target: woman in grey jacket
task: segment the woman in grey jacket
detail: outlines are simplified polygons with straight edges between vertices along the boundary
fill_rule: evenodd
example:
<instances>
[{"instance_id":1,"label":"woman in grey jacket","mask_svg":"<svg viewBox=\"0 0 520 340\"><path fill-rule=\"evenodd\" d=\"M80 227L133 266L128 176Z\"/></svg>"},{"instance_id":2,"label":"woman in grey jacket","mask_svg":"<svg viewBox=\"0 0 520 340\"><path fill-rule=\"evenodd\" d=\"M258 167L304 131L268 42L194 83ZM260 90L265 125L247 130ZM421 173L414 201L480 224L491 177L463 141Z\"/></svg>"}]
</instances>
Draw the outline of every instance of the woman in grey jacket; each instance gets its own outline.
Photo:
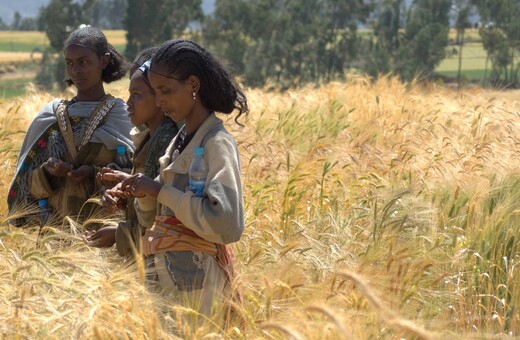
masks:
<instances>
[{"instance_id":1,"label":"woman in grey jacket","mask_svg":"<svg viewBox=\"0 0 520 340\"><path fill-rule=\"evenodd\" d=\"M237 109L237 118L248 111L247 99L217 59L201 46L189 40L172 40L164 43L153 57L148 77L156 93L156 101L163 111L175 121L185 121L185 125L171 142L164 156L160 160L160 175L154 180L139 173L123 182L120 195L136 197L136 209L141 225L154 225L145 232L142 245L149 270L148 279L164 292L173 295L179 303L188 301L191 307L207 315L211 310L214 299L226 291L233 278L233 256L229 244L239 240L244 230L244 217L239 155L236 143L214 112L230 114ZM204 156L207 172L203 197L197 197L189 188L188 170L196 147L204 147ZM181 299L185 294L189 300Z\"/></svg>"}]
</instances>

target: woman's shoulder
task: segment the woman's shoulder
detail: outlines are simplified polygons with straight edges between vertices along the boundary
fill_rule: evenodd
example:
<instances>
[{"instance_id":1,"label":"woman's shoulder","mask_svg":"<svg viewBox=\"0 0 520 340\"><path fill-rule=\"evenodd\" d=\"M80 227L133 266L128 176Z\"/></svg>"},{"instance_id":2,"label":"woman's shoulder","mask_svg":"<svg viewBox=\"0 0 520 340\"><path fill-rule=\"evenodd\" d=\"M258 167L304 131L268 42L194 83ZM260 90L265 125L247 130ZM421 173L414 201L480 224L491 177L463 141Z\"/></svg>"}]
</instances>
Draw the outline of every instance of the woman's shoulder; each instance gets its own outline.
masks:
<instances>
[{"instance_id":1,"label":"woman's shoulder","mask_svg":"<svg viewBox=\"0 0 520 340\"><path fill-rule=\"evenodd\" d=\"M124 107L126 109L127 106L126 101L119 97L110 96L112 97L110 99L116 104L113 106L120 107Z\"/></svg>"},{"instance_id":2,"label":"woman's shoulder","mask_svg":"<svg viewBox=\"0 0 520 340\"><path fill-rule=\"evenodd\" d=\"M203 139L202 145L206 149L212 153L219 154L223 154L227 153L223 150L237 150L237 144L233 136L226 130L224 126L219 126L221 127L216 127L208 131L208 132Z\"/></svg>"},{"instance_id":3,"label":"woman's shoulder","mask_svg":"<svg viewBox=\"0 0 520 340\"><path fill-rule=\"evenodd\" d=\"M230 140L234 140L234 138L231 134L225 127L222 121L220 120L221 121L217 123L212 126L211 127L207 132L204 138L204 139L208 140L213 138Z\"/></svg>"},{"instance_id":4,"label":"woman's shoulder","mask_svg":"<svg viewBox=\"0 0 520 340\"><path fill-rule=\"evenodd\" d=\"M54 99L46 103L40 110L37 116L49 116L54 115L55 112L58 105L62 100L63 99L57 98Z\"/></svg>"},{"instance_id":5,"label":"woman's shoulder","mask_svg":"<svg viewBox=\"0 0 520 340\"><path fill-rule=\"evenodd\" d=\"M42 108L42 110L49 110L56 109L56 108L60 102L61 102L65 99L59 98L54 98L45 104Z\"/></svg>"},{"instance_id":6,"label":"woman's shoulder","mask_svg":"<svg viewBox=\"0 0 520 340\"><path fill-rule=\"evenodd\" d=\"M109 101L112 101L113 105L111 105L111 114L113 115L115 114L122 115L128 118L127 105L125 101L121 98L112 96Z\"/></svg>"}]
</instances>

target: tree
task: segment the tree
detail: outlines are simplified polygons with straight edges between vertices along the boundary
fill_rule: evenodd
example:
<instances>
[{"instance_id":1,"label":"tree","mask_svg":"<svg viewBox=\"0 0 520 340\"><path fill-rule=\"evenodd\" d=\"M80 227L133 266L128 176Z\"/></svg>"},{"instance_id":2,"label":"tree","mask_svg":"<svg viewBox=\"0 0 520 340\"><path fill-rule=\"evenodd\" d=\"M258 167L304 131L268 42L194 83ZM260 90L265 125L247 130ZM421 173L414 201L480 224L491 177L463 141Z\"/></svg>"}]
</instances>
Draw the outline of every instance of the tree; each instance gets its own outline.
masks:
<instances>
[{"instance_id":1,"label":"tree","mask_svg":"<svg viewBox=\"0 0 520 340\"><path fill-rule=\"evenodd\" d=\"M455 27L457 32L456 39L456 43L459 47L458 56L458 63L457 82L460 89L461 83L462 57L463 52L465 33L465 29L470 26L469 20L469 16L471 12L471 5L470 0L454 0L454 7L456 15Z\"/></svg>"},{"instance_id":2,"label":"tree","mask_svg":"<svg viewBox=\"0 0 520 340\"><path fill-rule=\"evenodd\" d=\"M366 55L365 62L363 69L372 76L376 77L382 74L386 74L392 72L394 62L401 43L402 37L400 30L404 25L403 23L406 8L403 0L382 0L376 4L371 25L373 28L373 37L370 42Z\"/></svg>"},{"instance_id":3,"label":"tree","mask_svg":"<svg viewBox=\"0 0 520 340\"><path fill-rule=\"evenodd\" d=\"M109 29L124 29L124 16L120 14L127 12L127 0L97 0L93 5L91 11L91 19L92 25L100 28Z\"/></svg>"},{"instance_id":4,"label":"tree","mask_svg":"<svg viewBox=\"0 0 520 340\"><path fill-rule=\"evenodd\" d=\"M21 16L21 15L17 10L14 15L14 19L12 24L11 25L11 30L28 31L32 31L37 29L37 24L35 19L29 17L25 18Z\"/></svg>"},{"instance_id":5,"label":"tree","mask_svg":"<svg viewBox=\"0 0 520 340\"><path fill-rule=\"evenodd\" d=\"M22 17L21 19L21 15L17 10L14 14L14 19L12 25L11 25L13 30L18 30L18 26L19 28Z\"/></svg>"},{"instance_id":6,"label":"tree","mask_svg":"<svg viewBox=\"0 0 520 340\"><path fill-rule=\"evenodd\" d=\"M53 84L57 84L62 90L65 86L63 81L65 78L65 70L63 56L61 52L63 49L65 41L72 30L76 28L81 24L83 19L82 14L83 11L82 4L69 0L52 0L47 6L40 9L38 21L40 29L45 31L50 43L50 48L44 51L44 56L41 63L41 68L36 78L36 83L46 89L53 89ZM83 4L88 4L88 1Z\"/></svg>"},{"instance_id":7,"label":"tree","mask_svg":"<svg viewBox=\"0 0 520 340\"><path fill-rule=\"evenodd\" d=\"M51 46L54 51L62 51L64 43L71 31L77 27L82 23L82 6L72 0L51 0L49 5L40 9L39 20L39 26L41 30L45 31Z\"/></svg>"},{"instance_id":8,"label":"tree","mask_svg":"<svg viewBox=\"0 0 520 340\"><path fill-rule=\"evenodd\" d=\"M508 86L513 86L519 83L520 63L517 62L516 52L520 49L520 19L520 2L517 0L472 0L477 8L483 24L479 30L479 33L482 38L483 44L489 58L493 63L492 80L495 84L503 82Z\"/></svg>"},{"instance_id":9,"label":"tree","mask_svg":"<svg viewBox=\"0 0 520 340\"><path fill-rule=\"evenodd\" d=\"M345 70L357 56L360 42L357 33L357 29L358 25L366 22L370 12L372 10L372 6L361 0L353 0L349 1L339 0L327 0L323 2L323 8L321 13L323 20L322 24L325 29L325 34L318 36L322 38L322 49L324 49L326 61L326 80L328 81L336 77L341 77L345 74Z\"/></svg>"},{"instance_id":10,"label":"tree","mask_svg":"<svg viewBox=\"0 0 520 340\"><path fill-rule=\"evenodd\" d=\"M0 30L8 30L9 28L9 26L5 23L3 21L1 17L0 19Z\"/></svg>"},{"instance_id":11,"label":"tree","mask_svg":"<svg viewBox=\"0 0 520 340\"><path fill-rule=\"evenodd\" d=\"M261 8L255 8L251 2L240 0L233 1L225 0L216 1L214 12L205 18L202 25L202 37L205 44L217 54L220 58L225 60L231 65L235 72L244 74L246 67L245 55L251 44L251 35L258 38L265 33L261 32L263 29L257 22L263 21L267 27L271 25L268 17L269 13ZM261 72L256 65L251 67ZM259 54L258 59L263 58Z\"/></svg>"},{"instance_id":12,"label":"tree","mask_svg":"<svg viewBox=\"0 0 520 340\"><path fill-rule=\"evenodd\" d=\"M124 26L127 31L127 44L125 55L131 59L142 49L156 45L170 39L184 36L186 30L191 22L202 20L203 14L201 6L201 0L128 0L128 4L124 21Z\"/></svg>"},{"instance_id":13,"label":"tree","mask_svg":"<svg viewBox=\"0 0 520 340\"><path fill-rule=\"evenodd\" d=\"M448 42L449 22L449 14L451 6L451 0L414 0L411 7L407 20L402 42L397 53L397 57L395 61L395 70L404 80L410 80L419 75L427 78L431 78L436 67L445 56L445 48Z\"/></svg>"},{"instance_id":14,"label":"tree","mask_svg":"<svg viewBox=\"0 0 520 340\"><path fill-rule=\"evenodd\" d=\"M260 86L268 81L283 87L309 82L327 81L345 77L345 71L351 64L358 53L359 39L357 35L357 25L366 19L370 6L362 0L227 0L221 0L216 3L215 13L203 23L203 40L220 56L230 61L236 69L243 71L245 84Z\"/></svg>"}]
</instances>

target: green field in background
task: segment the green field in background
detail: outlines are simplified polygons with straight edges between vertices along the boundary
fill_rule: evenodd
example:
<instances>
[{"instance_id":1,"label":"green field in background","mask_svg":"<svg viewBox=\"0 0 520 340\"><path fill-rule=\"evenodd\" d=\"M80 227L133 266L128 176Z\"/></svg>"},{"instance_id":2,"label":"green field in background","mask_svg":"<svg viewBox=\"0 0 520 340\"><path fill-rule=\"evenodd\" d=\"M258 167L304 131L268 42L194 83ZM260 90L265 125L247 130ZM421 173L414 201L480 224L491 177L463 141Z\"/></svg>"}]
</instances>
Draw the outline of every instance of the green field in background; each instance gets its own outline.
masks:
<instances>
[{"instance_id":1,"label":"green field in background","mask_svg":"<svg viewBox=\"0 0 520 340\"><path fill-rule=\"evenodd\" d=\"M31 52L36 48L43 49L48 46L49 46L49 42L45 33L32 31L27 32L23 31L0 31L0 51L11 52Z\"/></svg>"},{"instance_id":2,"label":"green field in background","mask_svg":"<svg viewBox=\"0 0 520 340\"><path fill-rule=\"evenodd\" d=\"M41 50L49 46L49 40L44 32L28 31L0 31L0 52L30 52L37 48ZM118 51L123 52L126 46L126 32L121 30L104 31L104 32L108 40Z\"/></svg>"},{"instance_id":3,"label":"green field in background","mask_svg":"<svg viewBox=\"0 0 520 340\"><path fill-rule=\"evenodd\" d=\"M480 38L477 30L467 30L465 37L466 43L463 48L462 71L463 77L468 80L476 80L481 79L485 76L486 60L486 54L480 42ZM25 52L29 53L38 50L43 50L49 46L49 42L44 32L6 31L0 31L0 54L3 52ZM451 45L446 48L447 56L435 70L440 75L451 77L456 77L458 71L459 55L458 57L459 46ZM2 80L0 75L0 97L9 97L19 95L24 93L25 87L19 85L26 82L31 79L16 79ZM126 46L126 32L122 30L106 30L104 32L109 42L119 51L123 53ZM451 30L449 36L451 43L455 40L456 32ZM365 36L369 34L370 30L365 29L360 31L360 36Z\"/></svg>"},{"instance_id":4,"label":"green field in background","mask_svg":"<svg viewBox=\"0 0 520 340\"><path fill-rule=\"evenodd\" d=\"M4 80L0 79L0 99L9 98L24 95L26 91L26 87L27 83L32 82L33 79L22 78L20 79L14 79Z\"/></svg>"},{"instance_id":5,"label":"green field in background","mask_svg":"<svg viewBox=\"0 0 520 340\"><path fill-rule=\"evenodd\" d=\"M484 76L486 65L486 53L481 43L473 42L471 43L467 43L463 46L462 53L462 63L461 68L463 76L468 79L480 79ZM443 60L437 68L436 72L442 75L452 76L457 75L459 62L459 54L458 56L459 46L450 46L446 49L448 57ZM454 51L458 51L455 53L451 54L449 53Z\"/></svg>"}]
</instances>

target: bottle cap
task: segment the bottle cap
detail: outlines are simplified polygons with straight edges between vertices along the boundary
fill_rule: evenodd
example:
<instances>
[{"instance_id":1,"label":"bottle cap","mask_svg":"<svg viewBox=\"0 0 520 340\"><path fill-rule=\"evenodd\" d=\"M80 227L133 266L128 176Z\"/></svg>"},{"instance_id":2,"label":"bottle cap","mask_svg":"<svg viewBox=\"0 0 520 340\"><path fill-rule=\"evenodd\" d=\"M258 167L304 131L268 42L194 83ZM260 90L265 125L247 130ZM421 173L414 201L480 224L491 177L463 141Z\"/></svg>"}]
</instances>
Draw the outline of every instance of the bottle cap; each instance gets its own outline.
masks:
<instances>
[{"instance_id":1,"label":"bottle cap","mask_svg":"<svg viewBox=\"0 0 520 340\"><path fill-rule=\"evenodd\" d=\"M47 199L41 199L39 200L38 201L38 206L40 207L44 207L48 205Z\"/></svg>"},{"instance_id":2,"label":"bottle cap","mask_svg":"<svg viewBox=\"0 0 520 340\"><path fill-rule=\"evenodd\" d=\"M202 147L198 147L194 148L194 155L204 155L204 148Z\"/></svg>"},{"instance_id":3,"label":"bottle cap","mask_svg":"<svg viewBox=\"0 0 520 340\"><path fill-rule=\"evenodd\" d=\"M124 155L126 151L126 147L123 145L118 145L116 149L117 150L117 154L120 155Z\"/></svg>"}]
</instances>

